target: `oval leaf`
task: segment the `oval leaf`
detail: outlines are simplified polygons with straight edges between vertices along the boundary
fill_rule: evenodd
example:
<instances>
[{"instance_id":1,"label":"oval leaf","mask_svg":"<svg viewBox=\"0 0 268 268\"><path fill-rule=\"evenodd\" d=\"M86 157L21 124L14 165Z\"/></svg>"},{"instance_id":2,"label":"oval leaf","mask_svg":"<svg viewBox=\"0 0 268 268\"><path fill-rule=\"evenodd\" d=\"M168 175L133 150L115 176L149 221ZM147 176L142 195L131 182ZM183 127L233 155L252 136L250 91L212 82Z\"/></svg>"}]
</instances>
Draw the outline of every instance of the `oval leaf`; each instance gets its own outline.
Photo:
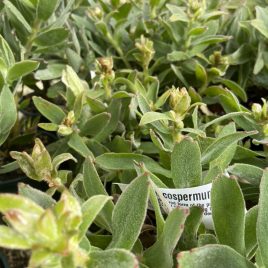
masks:
<instances>
[{"instance_id":1,"label":"oval leaf","mask_svg":"<svg viewBox=\"0 0 268 268\"><path fill-rule=\"evenodd\" d=\"M245 254L245 238L244 240L245 232L245 204L242 192L236 180L228 178L222 177L224 178L215 179L212 184L211 197L212 215L214 223L215 230L218 239L221 244L227 245L231 247L241 254Z\"/></svg>"},{"instance_id":2,"label":"oval leaf","mask_svg":"<svg viewBox=\"0 0 268 268\"><path fill-rule=\"evenodd\" d=\"M106 153L102 155L101 155L96 158L96 163L105 169L116 170L122 170L135 169L134 165L134 161L139 162L143 162L145 165L151 172L161 174L169 178L171 177L171 175L170 171L165 169L152 159L147 156L139 154L129 153Z\"/></svg>"},{"instance_id":3,"label":"oval leaf","mask_svg":"<svg viewBox=\"0 0 268 268\"><path fill-rule=\"evenodd\" d=\"M7 78L7 79L9 82L10 83L32 72L39 67L39 62L30 60L25 60L23 61L15 63L8 71Z\"/></svg>"},{"instance_id":4,"label":"oval leaf","mask_svg":"<svg viewBox=\"0 0 268 268\"><path fill-rule=\"evenodd\" d=\"M231 248L227 246L221 245L209 245L202 247L186 252L182 252L177 256L177 260L180 268L199 268L218 267L225 268L229 267L236 268L252 268L256 267L256 266Z\"/></svg>"},{"instance_id":5,"label":"oval leaf","mask_svg":"<svg viewBox=\"0 0 268 268\"><path fill-rule=\"evenodd\" d=\"M197 186L201 184L201 174L202 170L201 163L201 153L198 144L190 138L185 138L180 142L175 145L173 151L171 155L171 169L172 177L174 184L177 188L185 188Z\"/></svg>"},{"instance_id":6,"label":"oval leaf","mask_svg":"<svg viewBox=\"0 0 268 268\"><path fill-rule=\"evenodd\" d=\"M111 244L108 246L111 248L122 248L131 250L139 236L141 229L145 219L148 204L149 190L149 180L147 174L143 174L131 182L126 189L121 195L118 200L114 209L112 219L113 236Z\"/></svg>"}]
</instances>

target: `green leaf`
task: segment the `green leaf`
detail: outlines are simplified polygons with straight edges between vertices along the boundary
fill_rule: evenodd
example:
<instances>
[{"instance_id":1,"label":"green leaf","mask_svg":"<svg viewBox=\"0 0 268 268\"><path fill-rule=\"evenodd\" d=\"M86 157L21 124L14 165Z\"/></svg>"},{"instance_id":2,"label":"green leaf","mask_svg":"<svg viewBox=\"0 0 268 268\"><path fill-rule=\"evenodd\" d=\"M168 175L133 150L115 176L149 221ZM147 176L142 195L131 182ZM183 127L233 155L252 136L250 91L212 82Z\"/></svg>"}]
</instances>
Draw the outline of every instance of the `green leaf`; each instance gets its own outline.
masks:
<instances>
[{"instance_id":1,"label":"green leaf","mask_svg":"<svg viewBox=\"0 0 268 268\"><path fill-rule=\"evenodd\" d=\"M168 61L173 62L181 61L185 61L185 60L189 59L189 55L186 53L182 51L174 51L170 53L167 56Z\"/></svg>"},{"instance_id":2,"label":"green leaf","mask_svg":"<svg viewBox=\"0 0 268 268\"><path fill-rule=\"evenodd\" d=\"M180 142L175 144L173 151L171 155L171 169L172 177L174 184L177 188L184 188L198 186L201 184L201 174L202 170L201 163L201 153L198 144L190 138L185 138Z\"/></svg>"},{"instance_id":3,"label":"green leaf","mask_svg":"<svg viewBox=\"0 0 268 268\"><path fill-rule=\"evenodd\" d=\"M191 251L182 252L177 255L178 264L180 268L206 268L210 267L227 268L231 267L234 268L254 268L255 265L242 256L230 247L223 245L208 245L203 247L197 248Z\"/></svg>"},{"instance_id":4,"label":"green leaf","mask_svg":"<svg viewBox=\"0 0 268 268\"><path fill-rule=\"evenodd\" d=\"M44 211L42 207L41 207L31 200L27 198L17 195L13 194L9 194L5 193L6 194L0 194L0 212L5 213L9 211L14 209L23 211L28 213L29 212L36 215L40 216L43 212Z\"/></svg>"},{"instance_id":5,"label":"green leaf","mask_svg":"<svg viewBox=\"0 0 268 268\"><path fill-rule=\"evenodd\" d=\"M50 196L44 192L34 188L29 185L23 183L19 183L18 186L18 191L20 195L30 199L43 208L46 209L55 205L56 201Z\"/></svg>"},{"instance_id":6,"label":"green leaf","mask_svg":"<svg viewBox=\"0 0 268 268\"><path fill-rule=\"evenodd\" d=\"M27 176L28 177L34 180L41 180L43 179L39 177L35 170L34 163L34 162L30 155L29 155L25 152L20 153L20 152L11 151L10 154L13 159L16 159L21 169Z\"/></svg>"},{"instance_id":7,"label":"green leaf","mask_svg":"<svg viewBox=\"0 0 268 268\"><path fill-rule=\"evenodd\" d=\"M58 125L61 124L65 117L65 114L62 109L58 106L40 97L34 96L33 99L34 104L39 112L45 117L53 123Z\"/></svg>"},{"instance_id":8,"label":"green leaf","mask_svg":"<svg viewBox=\"0 0 268 268\"><path fill-rule=\"evenodd\" d=\"M54 12L58 5L59 1L60 0L49 0L51 1L44 0L40 0L38 1L37 10L37 17L42 20L48 20L49 18Z\"/></svg>"},{"instance_id":9,"label":"green leaf","mask_svg":"<svg viewBox=\"0 0 268 268\"><path fill-rule=\"evenodd\" d=\"M84 162L83 167L83 171L84 179L83 184L84 182L84 187L88 197L95 196L93 195L99 194L104 195L108 195L101 181L93 162L92 158L87 158Z\"/></svg>"},{"instance_id":10,"label":"green leaf","mask_svg":"<svg viewBox=\"0 0 268 268\"><path fill-rule=\"evenodd\" d=\"M200 234L198 237L198 247L200 247L211 244L217 244L217 240L215 236L212 234L207 233L205 234Z\"/></svg>"},{"instance_id":11,"label":"green leaf","mask_svg":"<svg viewBox=\"0 0 268 268\"><path fill-rule=\"evenodd\" d=\"M179 21L188 22L188 20L189 20L187 15L184 10L184 8L176 5L168 4L166 6L168 10L172 13L172 17L171 15L170 20L172 22Z\"/></svg>"},{"instance_id":12,"label":"green leaf","mask_svg":"<svg viewBox=\"0 0 268 268\"><path fill-rule=\"evenodd\" d=\"M61 64L57 64L57 63L55 64L48 64L47 68L45 69L40 69L35 72L34 77L38 80L50 80L61 77L62 73L66 66L67 65Z\"/></svg>"},{"instance_id":13,"label":"green leaf","mask_svg":"<svg viewBox=\"0 0 268 268\"><path fill-rule=\"evenodd\" d=\"M162 120L166 120L175 121L175 119L170 113L166 113L150 112L146 112L142 117L140 123L140 125L144 125L157 121Z\"/></svg>"},{"instance_id":14,"label":"green leaf","mask_svg":"<svg viewBox=\"0 0 268 268\"><path fill-rule=\"evenodd\" d=\"M214 223L215 230L218 239L221 244L227 245L231 247L241 254L243 255L245 252L245 203L242 192L236 180L228 178L223 177L214 180L212 185L211 196L212 215Z\"/></svg>"},{"instance_id":15,"label":"green leaf","mask_svg":"<svg viewBox=\"0 0 268 268\"><path fill-rule=\"evenodd\" d=\"M57 220L51 209L46 209L45 211L39 219L36 226L37 231L40 238L50 242L52 243L59 238L60 232L59 228L58 227Z\"/></svg>"},{"instance_id":16,"label":"green leaf","mask_svg":"<svg viewBox=\"0 0 268 268\"><path fill-rule=\"evenodd\" d=\"M106 127L102 129L102 130L93 138L99 142L101 142L104 140L115 131L118 125L121 113L122 104L120 99L113 99L110 104L107 110L107 112L111 114L111 118L109 122L106 126Z\"/></svg>"},{"instance_id":17,"label":"green leaf","mask_svg":"<svg viewBox=\"0 0 268 268\"><path fill-rule=\"evenodd\" d=\"M6 226L1 225L0 228L0 246L6 248L13 249L17 249L26 250L31 248L31 244L29 240L25 237L17 232Z\"/></svg>"},{"instance_id":18,"label":"green leaf","mask_svg":"<svg viewBox=\"0 0 268 268\"><path fill-rule=\"evenodd\" d=\"M230 38L229 36L219 35L207 35L207 36L200 38L196 39L196 41L192 42L192 46L195 47L199 45L210 45L219 43L228 41Z\"/></svg>"},{"instance_id":19,"label":"green leaf","mask_svg":"<svg viewBox=\"0 0 268 268\"><path fill-rule=\"evenodd\" d=\"M92 111L95 113L101 113L105 111L106 111L107 107L107 104L97 99L92 98L88 97L87 99L87 103Z\"/></svg>"},{"instance_id":20,"label":"green leaf","mask_svg":"<svg viewBox=\"0 0 268 268\"><path fill-rule=\"evenodd\" d=\"M53 167L52 166L52 161L49 153L43 144L40 139L36 138L35 143L32 153L32 157L35 170L39 178L45 178L49 177Z\"/></svg>"},{"instance_id":21,"label":"green leaf","mask_svg":"<svg viewBox=\"0 0 268 268\"><path fill-rule=\"evenodd\" d=\"M156 184L155 186L152 180L151 182L152 186L150 189L150 201L155 212L156 223L157 233L157 237L158 239L161 235L163 231L165 222L159 203L158 196L157 196L155 188L156 188Z\"/></svg>"},{"instance_id":22,"label":"green leaf","mask_svg":"<svg viewBox=\"0 0 268 268\"><path fill-rule=\"evenodd\" d=\"M267 238L268 232L268 213L267 209L268 205L268 194L267 190L268 186L268 170L266 169L265 169L261 180L260 189L259 203L258 205L259 207L257 221L257 240L259 248L262 261L264 265L265 266L263 267L268 266L268 242Z\"/></svg>"},{"instance_id":23,"label":"green leaf","mask_svg":"<svg viewBox=\"0 0 268 268\"><path fill-rule=\"evenodd\" d=\"M230 90L238 96L242 101L247 102L247 95L244 89L238 84L233 81L226 79L220 79L220 82L230 89Z\"/></svg>"},{"instance_id":24,"label":"green leaf","mask_svg":"<svg viewBox=\"0 0 268 268\"><path fill-rule=\"evenodd\" d=\"M170 90L168 90L164 92L157 100L154 104L154 106L157 110L158 109L164 105L167 101L168 97L169 99L170 94Z\"/></svg>"},{"instance_id":25,"label":"green leaf","mask_svg":"<svg viewBox=\"0 0 268 268\"><path fill-rule=\"evenodd\" d=\"M98 114L89 118L80 130L80 135L83 136L94 136L101 132L107 125L108 124L111 117L111 116L109 113L105 112Z\"/></svg>"},{"instance_id":26,"label":"green leaf","mask_svg":"<svg viewBox=\"0 0 268 268\"><path fill-rule=\"evenodd\" d=\"M1 166L0 169L0 174L3 174L11 172L17 170L19 167L18 163L16 162L18 161L14 161L12 162L8 162L10 163Z\"/></svg>"},{"instance_id":27,"label":"green leaf","mask_svg":"<svg viewBox=\"0 0 268 268\"><path fill-rule=\"evenodd\" d=\"M252 184L259 184L263 175L263 169L259 168L259 167L247 164L240 163L236 163L228 168L228 172L238 177L243 180L245 180Z\"/></svg>"},{"instance_id":28,"label":"green leaf","mask_svg":"<svg viewBox=\"0 0 268 268\"><path fill-rule=\"evenodd\" d=\"M139 236L141 229L145 219L148 203L150 185L149 184L149 180L147 174L143 174L131 182L126 189L121 195L118 200L114 209L112 219L113 236L111 244L108 246L111 248L122 248L131 250Z\"/></svg>"},{"instance_id":29,"label":"green leaf","mask_svg":"<svg viewBox=\"0 0 268 268\"><path fill-rule=\"evenodd\" d=\"M53 170L56 173L60 165L64 162L69 160L73 160L76 164L77 162L76 158L74 158L72 154L68 153L63 153L59 155L58 155L54 158L52 162Z\"/></svg>"},{"instance_id":30,"label":"green leaf","mask_svg":"<svg viewBox=\"0 0 268 268\"><path fill-rule=\"evenodd\" d=\"M187 87L187 88L190 87L190 86L186 79L183 75L181 71L181 68L175 65L171 64L171 68L177 77L183 84L183 85Z\"/></svg>"},{"instance_id":31,"label":"green leaf","mask_svg":"<svg viewBox=\"0 0 268 268\"><path fill-rule=\"evenodd\" d=\"M246 215L245 226L245 240L246 252L246 256L251 259L255 254L255 252L257 248L257 239L256 234L258 211L258 206L255 206L253 207L247 211Z\"/></svg>"},{"instance_id":32,"label":"green leaf","mask_svg":"<svg viewBox=\"0 0 268 268\"><path fill-rule=\"evenodd\" d=\"M229 113L228 113L222 116L215 118L217 119L212 120L209 122L201 126L200 129L204 131L210 126L214 124L217 124L225 120L234 118L235 117L246 116L251 114L244 112L231 112Z\"/></svg>"},{"instance_id":33,"label":"green leaf","mask_svg":"<svg viewBox=\"0 0 268 268\"><path fill-rule=\"evenodd\" d=\"M190 207L190 213L188 217L186 219L184 226L184 230L181 237L178 245L181 251L182 250L189 250L193 248L197 247L198 242L197 238L198 234L197 233L203 217L203 209L200 207Z\"/></svg>"},{"instance_id":34,"label":"green leaf","mask_svg":"<svg viewBox=\"0 0 268 268\"><path fill-rule=\"evenodd\" d=\"M132 151L132 142L129 140L127 140L122 137L118 135L116 135L113 139L107 146L110 151L118 153L131 153Z\"/></svg>"},{"instance_id":35,"label":"green leaf","mask_svg":"<svg viewBox=\"0 0 268 268\"><path fill-rule=\"evenodd\" d=\"M87 268L97 268L95 267L102 268L135 268L139 266L138 262L135 256L129 251L122 249L108 249L110 250L100 251L92 251L89 255L89 261L87 265Z\"/></svg>"},{"instance_id":36,"label":"green leaf","mask_svg":"<svg viewBox=\"0 0 268 268\"><path fill-rule=\"evenodd\" d=\"M77 96L83 93L85 90L84 86L81 80L76 73L70 66L66 66L66 70L63 71L62 77L62 81L65 85L65 86L71 90L74 96Z\"/></svg>"},{"instance_id":37,"label":"green leaf","mask_svg":"<svg viewBox=\"0 0 268 268\"><path fill-rule=\"evenodd\" d=\"M13 95L7 86L4 86L0 94L0 146L3 144L7 137L10 131L15 124L17 119L17 113L16 104Z\"/></svg>"},{"instance_id":38,"label":"green leaf","mask_svg":"<svg viewBox=\"0 0 268 268\"><path fill-rule=\"evenodd\" d=\"M150 136L153 143L158 149L166 152L168 152L172 151L167 148L166 149L163 143L159 137L157 136L156 132L154 132L151 128L150 131Z\"/></svg>"},{"instance_id":39,"label":"green leaf","mask_svg":"<svg viewBox=\"0 0 268 268\"><path fill-rule=\"evenodd\" d=\"M9 82L10 83L32 72L39 67L39 62L30 60L25 60L23 61L15 63L8 71L7 78L7 79Z\"/></svg>"},{"instance_id":40,"label":"green leaf","mask_svg":"<svg viewBox=\"0 0 268 268\"><path fill-rule=\"evenodd\" d=\"M214 167L218 167L223 171L228 167L234 156L236 151L237 145L237 143L233 143L232 145L229 145L227 149L226 148L219 157L215 159L210 162L210 168ZM235 123L233 122L231 122L223 127L220 132L218 136L218 138L221 138L233 133L237 132L236 131Z\"/></svg>"},{"instance_id":41,"label":"green leaf","mask_svg":"<svg viewBox=\"0 0 268 268\"><path fill-rule=\"evenodd\" d=\"M73 110L74 114L75 122L78 122L81 114L82 112L83 107L85 98L85 96L84 92L80 94L81 95L76 96L75 101L73 106Z\"/></svg>"},{"instance_id":42,"label":"green leaf","mask_svg":"<svg viewBox=\"0 0 268 268\"><path fill-rule=\"evenodd\" d=\"M169 178L171 177L171 175L170 171L165 169L152 159L144 155L131 153L106 153L102 155L101 155L96 158L96 163L102 167L102 168L110 170L123 170L134 169L134 161L139 162L143 162L146 166L151 172L163 175Z\"/></svg>"},{"instance_id":43,"label":"green leaf","mask_svg":"<svg viewBox=\"0 0 268 268\"><path fill-rule=\"evenodd\" d=\"M201 85L201 87L205 87L207 84L207 74L206 70L202 65L197 62L196 61L195 70L195 75L198 81Z\"/></svg>"},{"instance_id":44,"label":"green leaf","mask_svg":"<svg viewBox=\"0 0 268 268\"><path fill-rule=\"evenodd\" d=\"M93 155L92 153L86 145L83 139L75 132L71 135L69 142L68 140L68 145L77 152L81 155L86 158L87 157L93 157Z\"/></svg>"},{"instance_id":45,"label":"green leaf","mask_svg":"<svg viewBox=\"0 0 268 268\"><path fill-rule=\"evenodd\" d=\"M95 195L87 200L87 201L83 203L82 208L82 222L79 228L80 228L79 239L83 239L82 238L86 233L89 227L103 208L108 201L112 199L113 198L106 195Z\"/></svg>"},{"instance_id":46,"label":"green leaf","mask_svg":"<svg viewBox=\"0 0 268 268\"><path fill-rule=\"evenodd\" d=\"M150 248L145 251L144 256L144 263L150 267L169 268L173 267L173 252L179 240L184 228L184 223L189 212L188 209L182 209L178 207L171 211L166 220L164 228L162 233L160 237Z\"/></svg>"},{"instance_id":47,"label":"green leaf","mask_svg":"<svg viewBox=\"0 0 268 268\"><path fill-rule=\"evenodd\" d=\"M202 154L201 161L203 165L208 163L212 160L215 159L221 155L227 148L235 143L240 140L248 136L253 135L257 133L257 131L249 131L247 132L238 132L231 134L225 136L217 139L209 146L206 149Z\"/></svg>"},{"instance_id":48,"label":"green leaf","mask_svg":"<svg viewBox=\"0 0 268 268\"><path fill-rule=\"evenodd\" d=\"M143 114L150 112L151 112L151 109L149 104L147 100L142 94L138 94L137 96L137 100L139 107L141 110ZM163 133L165 133L169 134L169 130L168 127L163 125L162 122L153 122L152 125L157 129Z\"/></svg>"},{"instance_id":49,"label":"green leaf","mask_svg":"<svg viewBox=\"0 0 268 268\"><path fill-rule=\"evenodd\" d=\"M189 31L189 35L195 35L193 36L198 35L199 35L205 32L206 30L207 32L208 27L206 26L199 26L194 28L193 28Z\"/></svg>"},{"instance_id":50,"label":"green leaf","mask_svg":"<svg viewBox=\"0 0 268 268\"><path fill-rule=\"evenodd\" d=\"M31 33L32 30L31 27L20 12L10 1L6 0L4 0L5 8L9 11L13 18L15 18L17 22L18 22L21 27L22 25L24 29L29 33Z\"/></svg>"},{"instance_id":51,"label":"green leaf","mask_svg":"<svg viewBox=\"0 0 268 268\"><path fill-rule=\"evenodd\" d=\"M88 197L91 197L97 195L104 195L108 196L108 194L106 191L105 187L104 187L98 174L91 158L87 158L84 163L83 166L83 183L85 191ZM114 208L114 203L110 200L109 200L101 212L97 220L101 225L104 225L107 230L111 231L112 216L112 212Z\"/></svg>"},{"instance_id":52,"label":"green leaf","mask_svg":"<svg viewBox=\"0 0 268 268\"><path fill-rule=\"evenodd\" d=\"M39 123L38 126L39 127L47 131L57 131L59 127L57 124L51 123Z\"/></svg>"},{"instance_id":53,"label":"green leaf","mask_svg":"<svg viewBox=\"0 0 268 268\"><path fill-rule=\"evenodd\" d=\"M2 58L3 59L6 66L6 68L10 67L15 64L15 59L12 51L6 40L4 39L2 35L0 35L0 58Z\"/></svg>"},{"instance_id":54,"label":"green leaf","mask_svg":"<svg viewBox=\"0 0 268 268\"><path fill-rule=\"evenodd\" d=\"M54 46L63 42L67 38L69 34L68 30L67 30L63 28L54 28L40 33L33 41L37 46L45 47Z\"/></svg>"},{"instance_id":55,"label":"green leaf","mask_svg":"<svg viewBox=\"0 0 268 268\"><path fill-rule=\"evenodd\" d=\"M267 38L268 38L268 18L267 20L268 12L268 8L263 8L259 6L256 6L256 19L255 19L251 21L251 25L254 27L262 34Z\"/></svg>"}]
</instances>

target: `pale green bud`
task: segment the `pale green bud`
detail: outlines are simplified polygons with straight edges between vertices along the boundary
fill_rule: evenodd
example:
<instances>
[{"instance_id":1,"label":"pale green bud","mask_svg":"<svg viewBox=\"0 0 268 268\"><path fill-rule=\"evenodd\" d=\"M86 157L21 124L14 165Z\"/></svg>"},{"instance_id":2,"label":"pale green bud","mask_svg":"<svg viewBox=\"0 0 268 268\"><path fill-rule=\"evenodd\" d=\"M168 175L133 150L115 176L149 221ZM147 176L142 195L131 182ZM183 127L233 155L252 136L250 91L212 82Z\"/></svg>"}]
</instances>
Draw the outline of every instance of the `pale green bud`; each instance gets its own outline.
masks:
<instances>
[{"instance_id":1,"label":"pale green bud","mask_svg":"<svg viewBox=\"0 0 268 268\"><path fill-rule=\"evenodd\" d=\"M146 39L143 35L139 38L141 39L135 43L136 48L139 50L142 56L137 58L141 61L144 69L148 68L149 64L153 57L155 53L154 47L153 46L153 42L147 38Z\"/></svg>"},{"instance_id":2,"label":"pale green bud","mask_svg":"<svg viewBox=\"0 0 268 268\"><path fill-rule=\"evenodd\" d=\"M263 127L263 132L266 137L268 136L268 124L265 124Z\"/></svg>"},{"instance_id":3,"label":"pale green bud","mask_svg":"<svg viewBox=\"0 0 268 268\"><path fill-rule=\"evenodd\" d=\"M101 8L99 7L94 7L96 8L92 8L88 9L88 14L93 18L96 20L101 20L103 17L103 12Z\"/></svg>"},{"instance_id":4,"label":"pale green bud","mask_svg":"<svg viewBox=\"0 0 268 268\"><path fill-rule=\"evenodd\" d=\"M253 103L252 107L251 108L252 111L255 118L255 119L260 120L262 116L262 106L258 103Z\"/></svg>"},{"instance_id":5,"label":"pale green bud","mask_svg":"<svg viewBox=\"0 0 268 268\"><path fill-rule=\"evenodd\" d=\"M59 125L58 131L57 131L59 135L63 136L67 136L71 134L72 134L73 130L72 128L65 125Z\"/></svg>"},{"instance_id":6,"label":"pale green bud","mask_svg":"<svg viewBox=\"0 0 268 268\"><path fill-rule=\"evenodd\" d=\"M180 115L182 116L186 113L189 108L191 103L191 99L189 95L187 90L184 87L180 89L178 87L177 89L173 87L171 90L170 95L170 106L175 113Z\"/></svg>"}]
</instances>

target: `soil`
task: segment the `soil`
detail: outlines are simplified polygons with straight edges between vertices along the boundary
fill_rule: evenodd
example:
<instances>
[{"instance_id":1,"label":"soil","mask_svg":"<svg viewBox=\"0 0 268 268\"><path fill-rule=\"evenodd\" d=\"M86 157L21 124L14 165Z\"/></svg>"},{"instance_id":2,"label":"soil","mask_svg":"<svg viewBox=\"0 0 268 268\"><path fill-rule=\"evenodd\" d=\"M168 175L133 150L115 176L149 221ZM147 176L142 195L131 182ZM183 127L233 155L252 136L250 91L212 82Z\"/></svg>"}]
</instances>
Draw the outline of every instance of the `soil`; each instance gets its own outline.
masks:
<instances>
[{"instance_id":1,"label":"soil","mask_svg":"<svg viewBox=\"0 0 268 268\"><path fill-rule=\"evenodd\" d=\"M30 252L28 251L17 250L2 248L0 248L0 253L2 258L0 261L0 267L7 268L25 268L28 266L28 262L30 257Z\"/></svg>"}]
</instances>

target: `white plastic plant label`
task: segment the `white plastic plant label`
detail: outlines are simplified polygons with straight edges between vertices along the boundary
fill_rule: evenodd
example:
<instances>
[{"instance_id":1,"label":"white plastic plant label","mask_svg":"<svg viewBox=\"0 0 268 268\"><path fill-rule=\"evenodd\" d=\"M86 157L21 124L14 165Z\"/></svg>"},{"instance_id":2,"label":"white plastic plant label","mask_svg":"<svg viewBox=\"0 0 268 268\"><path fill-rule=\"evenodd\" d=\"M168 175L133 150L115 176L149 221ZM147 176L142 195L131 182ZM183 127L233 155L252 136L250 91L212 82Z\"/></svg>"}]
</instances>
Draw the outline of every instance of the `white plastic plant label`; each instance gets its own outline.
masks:
<instances>
[{"instance_id":1,"label":"white plastic plant label","mask_svg":"<svg viewBox=\"0 0 268 268\"><path fill-rule=\"evenodd\" d=\"M207 229L214 229L213 224L211 208L210 195L211 191L212 183L208 184L189 188L178 189L162 188L155 188L156 193L158 197L159 203L162 209L167 213L168 213L174 208L179 206L189 208L193 206L198 206L202 207L204 211L203 214L203 222ZM127 185L125 184L118 183L117 184L123 192Z\"/></svg>"},{"instance_id":2,"label":"white plastic plant label","mask_svg":"<svg viewBox=\"0 0 268 268\"><path fill-rule=\"evenodd\" d=\"M157 191L158 195L161 193L164 198L168 203L170 208L172 209L178 206L185 207L189 208L193 206L198 206L202 207L204 211L203 214L203 222L207 229L213 229L213 224L211 208L210 195L212 183L208 184L195 187L179 189L158 188Z\"/></svg>"}]
</instances>

